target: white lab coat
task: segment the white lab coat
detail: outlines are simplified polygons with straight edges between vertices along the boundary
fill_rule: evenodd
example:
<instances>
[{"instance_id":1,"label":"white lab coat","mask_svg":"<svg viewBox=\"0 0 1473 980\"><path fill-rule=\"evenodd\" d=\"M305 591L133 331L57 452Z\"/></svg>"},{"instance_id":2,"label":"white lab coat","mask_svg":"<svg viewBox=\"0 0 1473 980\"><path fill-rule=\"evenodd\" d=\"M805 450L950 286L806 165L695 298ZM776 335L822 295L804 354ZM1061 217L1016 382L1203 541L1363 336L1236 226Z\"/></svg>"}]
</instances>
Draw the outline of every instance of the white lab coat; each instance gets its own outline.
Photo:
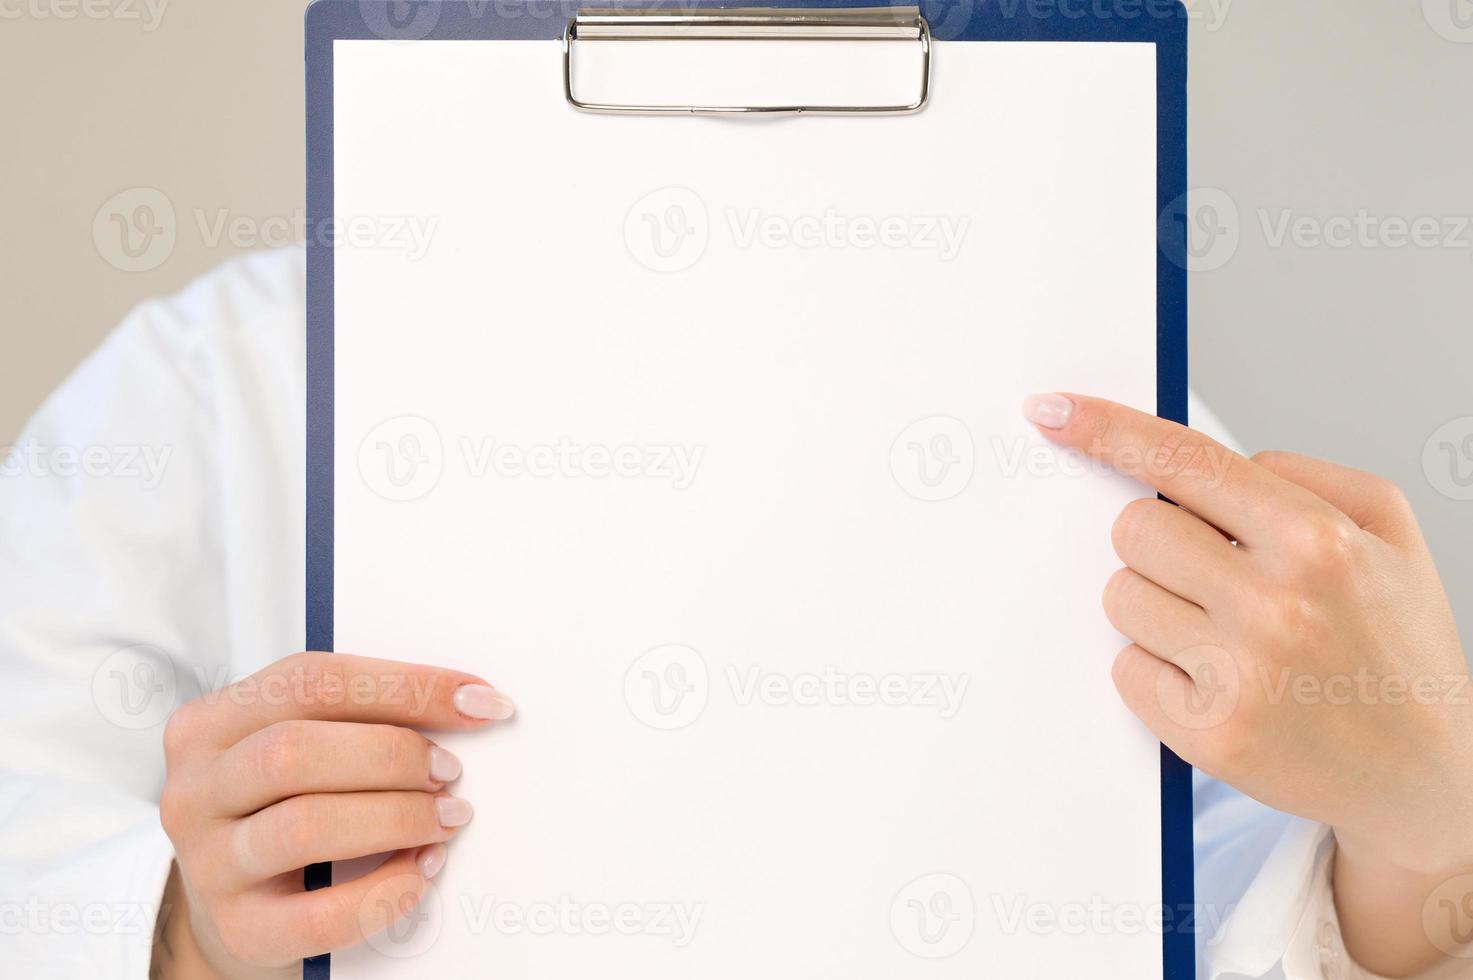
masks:
<instances>
[{"instance_id":1,"label":"white lab coat","mask_svg":"<svg viewBox=\"0 0 1473 980\"><path fill-rule=\"evenodd\" d=\"M140 306L44 405L0 466L0 826L0 975L144 979L148 972L152 926L173 856L155 807L165 775L159 734L168 709L302 648L304 635L303 541L304 263L300 248L236 259L175 297ZM1201 977L1261 976L1281 960L1289 978L1360 978L1340 943L1327 875L1333 840L1325 828L1269 810L1224 786L1198 776L1195 819ZM404 650L403 659L434 661L434 651ZM1210 431L1212 418L1194 402L1193 418Z\"/></svg>"}]
</instances>

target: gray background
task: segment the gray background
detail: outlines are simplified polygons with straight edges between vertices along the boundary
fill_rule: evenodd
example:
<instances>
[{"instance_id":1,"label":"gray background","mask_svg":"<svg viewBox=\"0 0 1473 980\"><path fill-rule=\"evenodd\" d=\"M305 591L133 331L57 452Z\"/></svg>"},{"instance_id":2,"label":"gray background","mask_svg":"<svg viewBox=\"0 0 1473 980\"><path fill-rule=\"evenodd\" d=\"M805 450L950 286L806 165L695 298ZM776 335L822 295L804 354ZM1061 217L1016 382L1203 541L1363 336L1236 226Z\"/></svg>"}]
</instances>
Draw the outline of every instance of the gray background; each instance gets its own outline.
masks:
<instances>
[{"instance_id":1,"label":"gray background","mask_svg":"<svg viewBox=\"0 0 1473 980\"><path fill-rule=\"evenodd\" d=\"M1436 217L1452 232L1473 214L1473 6L1454 0L1236 0L1216 31L1204 20L1193 26L1191 186L1223 189L1239 207L1239 244L1226 265L1192 275L1192 372L1197 390L1249 449L1282 448L1315 454L1394 478L1411 496L1459 613L1465 649L1473 649L1473 504L1438 490L1448 485L1448 465L1423 467L1423 450L1430 436L1448 421L1473 416L1473 230L1465 230L1454 247L1382 247L1275 244L1262 220L1276 230L1284 210L1321 220L1367 212L1382 219ZM1468 27L1458 33L1451 13L1459 10ZM1459 461L1473 471L1473 453ZM1457 428L1473 434L1473 420Z\"/></svg>"},{"instance_id":2,"label":"gray background","mask_svg":"<svg viewBox=\"0 0 1473 980\"><path fill-rule=\"evenodd\" d=\"M1464 418L1455 435L1473 432L1473 231L1463 229L1452 244L1394 247L1390 233L1340 247L1299 235L1276 243L1274 233L1286 213L1332 231L1334 218L1437 219L1442 239L1473 213L1473 5L1467 0L1193 0L1191 168L1199 228L1226 229L1192 273L1192 368L1197 389L1249 449L1288 447L1389 475L1407 489L1426 527L1469 639L1473 597L1473 503L1448 495L1451 455L1424 466L1423 448L1440 426ZM292 238L304 208L301 0L103 0L88 14L71 0L29 0L0 8L0 58L8 95L0 104L0 177L8 229L0 244L5 280L4 358L0 358L0 440L11 441L40 400L136 301L172 291L236 252ZM160 191L176 212L177 239L165 258L147 271L124 272L93 243L93 224L116 194L140 187ZM247 232L211 239L220 219L243 219ZM1473 452L1456 460L1473 473Z\"/></svg>"}]
</instances>

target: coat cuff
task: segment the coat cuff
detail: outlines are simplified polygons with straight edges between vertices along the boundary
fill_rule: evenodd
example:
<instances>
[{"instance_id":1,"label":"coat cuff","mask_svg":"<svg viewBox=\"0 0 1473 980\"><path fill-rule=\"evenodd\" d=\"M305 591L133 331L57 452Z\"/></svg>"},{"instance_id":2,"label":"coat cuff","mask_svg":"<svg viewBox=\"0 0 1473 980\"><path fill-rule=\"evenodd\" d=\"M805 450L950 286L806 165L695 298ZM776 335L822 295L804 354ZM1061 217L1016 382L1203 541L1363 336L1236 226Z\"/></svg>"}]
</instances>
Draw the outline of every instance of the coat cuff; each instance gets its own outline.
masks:
<instances>
[{"instance_id":1,"label":"coat cuff","mask_svg":"<svg viewBox=\"0 0 1473 980\"><path fill-rule=\"evenodd\" d=\"M1222 928L1207 943L1202 953L1205 980L1236 976L1263 976L1289 954L1291 944L1302 940L1301 923L1316 899L1317 877L1326 849L1334 846L1329 827L1297 818L1290 820L1236 907L1217 911L1224 916ZM1291 978L1318 977L1322 974L1287 974Z\"/></svg>"},{"instance_id":2,"label":"coat cuff","mask_svg":"<svg viewBox=\"0 0 1473 980\"><path fill-rule=\"evenodd\" d=\"M1204 956L1207 980L1216 980L1229 976L1262 976L1280 961L1285 980L1388 980L1357 965L1348 952L1342 937L1333 894L1333 869L1336 845L1332 830L1326 826L1296 819L1290 822L1236 909L1230 910L1223 928L1208 944ZM1473 976L1473 959L1451 960L1420 976L1417 980L1451 980Z\"/></svg>"}]
</instances>

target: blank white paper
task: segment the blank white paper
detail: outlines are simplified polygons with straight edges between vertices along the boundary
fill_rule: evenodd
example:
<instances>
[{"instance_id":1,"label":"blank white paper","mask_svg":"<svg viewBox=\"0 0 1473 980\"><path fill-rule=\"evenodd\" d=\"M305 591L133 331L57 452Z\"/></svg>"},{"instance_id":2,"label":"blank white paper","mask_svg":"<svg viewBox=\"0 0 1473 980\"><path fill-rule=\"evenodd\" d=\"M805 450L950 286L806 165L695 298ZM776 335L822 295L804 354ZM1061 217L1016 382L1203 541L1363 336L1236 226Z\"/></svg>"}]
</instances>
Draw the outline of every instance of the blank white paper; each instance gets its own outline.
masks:
<instances>
[{"instance_id":1,"label":"blank white paper","mask_svg":"<svg viewBox=\"0 0 1473 980\"><path fill-rule=\"evenodd\" d=\"M1079 389L1152 410L1156 391L1156 68L1152 45L937 43L932 104L914 117L731 120L589 116L563 103L558 42L337 42L335 47L336 317L335 642L341 652L454 666L482 674L518 702L517 719L480 735L439 738L466 763L455 791L476 805L421 916L332 963L336 977L638 978L644 980L1160 977L1159 747L1119 702L1108 672L1122 641L1105 621L1098 597L1115 567L1109 525L1141 488L1048 450L1018 413L1026 392Z\"/></svg>"}]
</instances>

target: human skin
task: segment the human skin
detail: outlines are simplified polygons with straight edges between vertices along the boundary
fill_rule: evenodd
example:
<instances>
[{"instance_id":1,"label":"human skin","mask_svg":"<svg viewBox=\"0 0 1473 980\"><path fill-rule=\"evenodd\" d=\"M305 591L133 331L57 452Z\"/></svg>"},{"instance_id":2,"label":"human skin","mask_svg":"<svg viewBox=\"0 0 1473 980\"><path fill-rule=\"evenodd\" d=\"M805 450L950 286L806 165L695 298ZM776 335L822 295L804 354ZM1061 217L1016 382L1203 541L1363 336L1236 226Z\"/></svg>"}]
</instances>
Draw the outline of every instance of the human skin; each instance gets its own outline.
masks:
<instances>
[{"instance_id":1,"label":"human skin","mask_svg":"<svg viewBox=\"0 0 1473 980\"><path fill-rule=\"evenodd\" d=\"M1111 534L1123 567L1105 585L1103 600L1109 621L1132 642L1113 661L1113 678L1123 700L1160 740L1193 765L1274 808L1327 824L1335 833L1334 899L1347 951L1363 968L1387 977L1415 976L1450 957L1467 955L1464 913L1473 903L1473 796L1473 686L1445 590L1407 500L1395 485L1379 477L1299 455L1268 451L1246 459L1193 430L1104 400L1049 393L1028 398L1024 412L1050 441L1112 465L1169 498L1135 501L1123 510Z\"/></svg>"},{"instance_id":2,"label":"human skin","mask_svg":"<svg viewBox=\"0 0 1473 980\"><path fill-rule=\"evenodd\" d=\"M1347 950L1363 967L1388 977L1414 976L1455 952L1459 935L1428 910L1473 901L1473 820L1473 687L1444 590L1407 501L1392 484L1373 476L1293 454L1238 455L1194 431L1106 401L1058 394L1030 397L1024 411L1054 443L1105 461L1176 502L1142 499L1124 509L1111 534L1124 567L1104 585L1105 614L1132 643L1117 655L1111 672L1122 699L1156 736L1189 762L1275 808L1329 824L1337 837L1333 893ZM156 977L286 977L298 974L300 958L354 945L410 911L446 858L443 845L469 817L468 807L451 803L447 820L436 807L460 768L413 729L471 730L511 715L511 703L477 677L434 668L326 654L299 654L176 712L165 733L168 775L160 811L179 858L165 900L168 915L153 957ZM385 866L358 881L304 893L302 865L393 850Z\"/></svg>"},{"instance_id":3,"label":"human skin","mask_svg":"<svg viewBox=\"0 0 1473 980\"><path fill-rule=\"evenodd\" d=\"M438 668L323 653L302 653L283 659L241 682L186 704L172 715L164 733L167 774L160 805L161 819L178 856L167 888L151 973L157 978L282 978L300 976L300 959L356 945L411 912L446 859L445 842L472 818L470 805L445 791L461 773L461 763L415 729L470 731L512 716L512 703L478 677ZM302 868L311 863L346 859L389 852L384 865L356 880L309 892L303 889Z\"/></svg>"}]
</instances>

